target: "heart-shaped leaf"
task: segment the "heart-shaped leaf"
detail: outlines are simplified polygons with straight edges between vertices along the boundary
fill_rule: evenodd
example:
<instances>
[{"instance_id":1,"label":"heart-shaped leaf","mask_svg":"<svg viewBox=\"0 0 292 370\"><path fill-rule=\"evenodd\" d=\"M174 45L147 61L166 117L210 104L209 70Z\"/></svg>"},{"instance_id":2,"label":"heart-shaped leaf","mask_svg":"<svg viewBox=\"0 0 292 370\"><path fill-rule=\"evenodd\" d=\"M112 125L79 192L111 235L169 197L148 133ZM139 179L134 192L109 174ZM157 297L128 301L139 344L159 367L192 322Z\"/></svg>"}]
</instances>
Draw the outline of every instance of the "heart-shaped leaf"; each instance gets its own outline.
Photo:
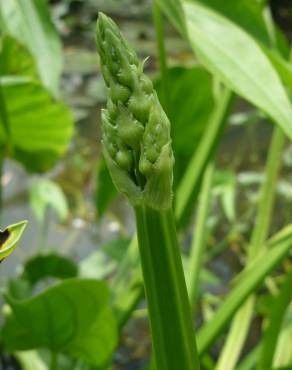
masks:
<instances>
[{"instance_id":1,"label":"heart-shaped leaf","mask_svg":"<svg viewBox=\"0 0 292 370\"><path fill-rule=\"evenodd\" d=\"M70 354L96 366L100 366L107 362L112 354L116 344L117 339L116 324L111 310L109 306L109 292L104 282L87 279L68 279L48 289L42 293L32 298L23 300L15 300L7 295L7 300L13 310L6 319L3 331L3 338L6 349L10 351L19 350L26 350L45 347L53 351Z\"/></svg>"}]
</instances>

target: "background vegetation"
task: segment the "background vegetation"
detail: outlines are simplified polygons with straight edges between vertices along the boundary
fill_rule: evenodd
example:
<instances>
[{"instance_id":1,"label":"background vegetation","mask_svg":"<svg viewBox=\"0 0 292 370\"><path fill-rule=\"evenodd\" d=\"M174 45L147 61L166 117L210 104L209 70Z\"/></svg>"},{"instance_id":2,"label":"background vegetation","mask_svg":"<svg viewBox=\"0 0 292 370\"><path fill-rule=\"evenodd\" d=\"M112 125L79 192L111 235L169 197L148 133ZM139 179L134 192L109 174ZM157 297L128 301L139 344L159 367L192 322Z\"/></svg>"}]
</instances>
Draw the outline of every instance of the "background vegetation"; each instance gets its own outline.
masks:
<instances>
[{"instance_id":1,"label":"background vegetation","mask_svg":"<svg viewBox=\"0 0 292 370\"><path fill-rule=\"evenodd\" d=\"M292 369L292 283L291 262L292 228L291 223L292 181L291 30L292 7L289 1L223 0L195 0L189 1L161 0L153 5L148 0L54 0L3 0L0 4L0 111L1 227L28 218L29 223L19 247L1 266L1 365L3 369L43 370L48 369L145 369L149 364L151 345L132 212L126 201L117 195L102 158L100 144L100 109L105 103L105 88L100 73L95 44L95 26L98 10L111 15L142 59L149 57L145 63L146 72L152 77L162 103L171 121L173 142L176 161L174 184L175 213L190 299L193 306L198 346L203 370Z\"/></svg>"}]
</instances>

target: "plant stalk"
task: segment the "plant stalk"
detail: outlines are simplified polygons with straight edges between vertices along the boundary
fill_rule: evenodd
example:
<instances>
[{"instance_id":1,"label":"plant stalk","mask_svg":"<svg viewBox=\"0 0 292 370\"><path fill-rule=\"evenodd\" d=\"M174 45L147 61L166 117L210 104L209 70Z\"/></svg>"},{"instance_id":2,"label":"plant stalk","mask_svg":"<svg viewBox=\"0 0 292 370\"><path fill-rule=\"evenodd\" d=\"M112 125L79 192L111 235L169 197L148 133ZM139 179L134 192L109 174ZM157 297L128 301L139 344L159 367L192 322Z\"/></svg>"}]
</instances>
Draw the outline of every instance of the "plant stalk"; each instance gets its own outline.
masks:
<instances>
[{"instance_id":1,"label":"plant stalk","mask_svg":"<svg viewBox=\"0 0 292 370\"><path fill-rule=\"evenodd\" d=\"M193 310L196 309L196 302L198 297L200 270L201 272L203 254L206 240L206 225L210 202L211 193L213 176L214 170L214 165L212 161L208 165L204 175L201 192L199 196L198 207L198 212L193 236L191 249L189 263L190 265L187 283L190 300Z\"/></svg>"},{"instance_id":2,"label":"plant stalk","mask_svg":"<svg viewBox=\"0 0 292 370\"><path fill-rule=\"evenodd\" d=\"M51 351L51 357L50 366L50 370L58 370L58 356L57 352L53 351Z\"/></svg>"},{"instance_id":3,"label":"plant stalk","mask_svg":"<svg viewBox=\"0 0 292 370\"><path fill-rule=\"evenodd\" d=\"M176 192L175 207L175 215L179 225L182 221L193 204L194 196L199 192L202 176L209 160L211 159L215 151L218 142L224 129L226 121L231 109L234 97L233 92L226 88L225 89L216 106L201 140L189 163L184 175L180 182Z\"/></svg>"},{"instance_id":4,"label":"plant stalk","mask_svg":"<svg viewBox=\"0 0 292 370\"><path fill-rule=\"evenodd\" d=\"M272 212L274 204L277 181L280 169L282 151L285 140L284 134L280 128L276 127L274 129L268 156L265 173L266 177L260 189L260 195L254 229L252 234L247 256L247 264L245 268L247 268L265 251L263 247L266 239L267 239L272 216ZM241 353L248 331L252 317L255 301L255 297L251 296L240 309L234 317L229 333L219 359L216 370L233 370L235 367ZM238 336L238 328L240 327L241 336ZM234 344L236 339L236 347Z\"/></svg>"},{"instance_id":5,"label":"plant stalk","mask_svg":"<svg viewBox=\"0 0 292 370\"><path fill-rule=\"evenodd\" d=\"M169 92L170 94L169 83L166 52L165 47L165 38L164 33L163 22L161 14L160 4L160 0L153 0L152 10L154 23L156 34L156 38L158 46L159 58L161 77L162 82L163 96L167 114L171 119L170 114L171 110L170 109L170 105Z\"/></svg>"},{"instance_id":6,"label":"plant stalk","mask_svg":"<svg viewBox=\"0 0 292 370\"><path fill-rule=\"evenodd\" d=\"M152 335L152 339L156 368L160 370L175 370L179 369L188 370L199 370L199 364L196 346L192 319L184 277L172 210L162 211L156 211L148 207L140 206L135 208L140 254L150 321Z\"/></svg>"}]
</instances>

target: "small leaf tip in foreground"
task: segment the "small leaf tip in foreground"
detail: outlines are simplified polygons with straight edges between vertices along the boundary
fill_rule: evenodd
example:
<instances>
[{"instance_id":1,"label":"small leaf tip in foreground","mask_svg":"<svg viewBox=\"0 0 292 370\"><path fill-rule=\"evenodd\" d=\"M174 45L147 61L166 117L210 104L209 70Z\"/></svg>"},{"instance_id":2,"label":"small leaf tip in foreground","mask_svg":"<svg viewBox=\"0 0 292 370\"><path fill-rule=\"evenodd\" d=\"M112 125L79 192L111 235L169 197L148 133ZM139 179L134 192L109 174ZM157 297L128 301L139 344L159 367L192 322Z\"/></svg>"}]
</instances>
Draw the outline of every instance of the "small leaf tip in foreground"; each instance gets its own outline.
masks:
<instances>
[{"instance_id":1,"label":"small leaf tip in foreground","mask_svg":"<svg viewBox=\"0 0 292 370\"><path fill-rule=\"evenodd\" d=\"M169 121L161 106L151 81L143 72L143 64L138 58L135 52L128 44L113 21L103 13L99 13L96 34L97 47L100 57L101 70L107 87L107 107L102 112L102 140L104 155L112 178L118 190L126 196L133 206L145 205L158 210L170 208L172 199L173 164L174 160L171 146L170 127Z\"/></svg>"},{"instance_id":2,"label":"small leaf tip in foreground","mask_svg":"<svg viewBox=\"0 0 292 370\"><path fill-rule=\"evenodd\" d=\"M12 253L16 247L27 225L28 222L29 221L25 220L18 223L10 225L7 227L2 231L0 231L0 262Z\"/></svg>"}]
</instances>

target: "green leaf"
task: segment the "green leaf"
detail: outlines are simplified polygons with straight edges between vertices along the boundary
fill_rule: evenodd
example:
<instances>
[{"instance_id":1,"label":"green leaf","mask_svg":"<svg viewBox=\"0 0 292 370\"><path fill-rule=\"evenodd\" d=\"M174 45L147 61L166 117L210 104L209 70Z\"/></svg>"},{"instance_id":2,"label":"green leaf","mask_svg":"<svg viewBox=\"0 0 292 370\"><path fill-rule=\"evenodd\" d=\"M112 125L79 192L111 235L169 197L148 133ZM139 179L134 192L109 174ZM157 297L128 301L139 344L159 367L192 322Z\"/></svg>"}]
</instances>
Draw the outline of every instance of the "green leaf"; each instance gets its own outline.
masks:
<instances>
[{"instance_id":1,"label":"green leaf","mask_svg":"<svg viewBox=\"0 0 292 370\"><path fill-rule=\"evenodd\" d=\"M7 75L24 76L30 77L38 81L38 75L34 60L32 56L27 49L20 44L17 40L9 36L4 36L0 42L1 46L0 51L0 75L3 76Z\"/></svg>"},{"instance_id":2,"label":"green leaf","mask_svg":"<svg viewBox=\"0 0 292 370\"><path fill-rule=\"evenodd\" d=\"M37 218L41 223L44 221L47 208L50 207L56 212L58 216L61 221L65 221L68 216L69 211L67 201L64 193L60 186L56 183L50 180L46 179L40 179L33 181L30 190L30 204Z\"/></svg>"},{"instance_id":3,"label":"green leaf","mask_svg":"<svg viewBox=\"0 0 292 370\"><path fill-rule=\"evenodd\" d=\"M175 159L175 183L181 178L192 154L199 141L209 119L214 106L214 101L212 83L209 73L201 67L197 66L192 68L175 67L168 70L168 80L171 87L169 94L169 114L171 121L172 142ZM163 90L162 81L158 80L155 86L157 92L160 99L163 97Z\"/></svg>"},{"instance_id":4,"label":"green leaf","mask_svg":"<svg viewBox=\"0 0 292 370\"><path fill-rule=\"evenodd\" d=\"M76 277L78 273L78 268L76 264L71 260L65 257L55 254L50 254L44 255L37 255L31 258L25 263L24 268L23 275L31 284L35 284L39 281L49 277L63 279Z\"/></svg>"},{"instance_id":5,"label":"green leaf","mask_svg":"<svg viewBox=\"0 0 292 370\"><path fill-rule=\"evenodd\" d=\"M20 42L26 46L34 56L37 64L40 75L45 85L56 95L58 91L63 61L62 58L62 46L57 32L51 20L49 12L48 5L46 0L11 0L0 2L0 28L7 33L14 37Z\"/></svg>"},{"instance_id":6,"label":"green leaf","mask_svg":"<svg viewBox=\"0 0 292 370\"><path fill-rule=\"evenodd\" d=\"M93 280L69 279L57 285L30 299L24 300L15 300L10 297L6 297L11 307L12 311L6 320L3 330L3 338L6 349L10 351L23 350L46 347L53 351L66 353L92 364L99 366L108 361L116 344L116 328L112 313L109 308L109 292L104 282Z\"/></svg>"},{"instance_id":7,"label":"green leaf","mask_svg":"<svg viewBox=\"0 0 292 370\"><path fill-rule=\"evenodd\" d=\"M194 3L199 3L209 8L227 18L238 25L258 41L263 43L270 47L271 45L269 34L263 16L263 9L261 5L256 1L236 0L237 1L213 0L190 0Z\"/></svg>"},{"instance_id":8,"label":"green leaf","mask_svg":"<svg viewBox=\"0 0 292 370\"><path fill-rule=\"evenodd\" d=\"M185 2L184 5L190 41L193 48L199 58L208 69L232 89L266 113L284 130L288 137L292 138L292 124L291 120L292 112L292 108L285 90L275 69L267 57L253 38L247 33L233 22L208 8L198 3L193 3Z\"/></svg>"},{"instance_id":9,"label":"green leaf","mask_svg":"<svg viewBox=\"0 0 292 370\"><path fill-rule=\"evenodd\" d=\"M109 360L117 343L116 323L112 311L108 308L102 310L94 322L92 326L88 328L85 335L76 336L69 345L66 352L74 357L77 357L91 364L99 365L106 364Z\"/></svg>"},{"instance_id":10,"label":"green leaf","mask_svg":"<svg viewBox=\"0 0 292 370\"><path fill-rule=\"evenodd\" d=\"M286 311L282 325L281 331L278 337L276 350L274 354L273 363L273 368L279 368L291 365L292 363L292 300Z\"/></svg>"},{"instance_id":11,"label":"green leaf","mask_svg":"<svg viewBox=\"0 0 292 370\"><path fill-rule=\"evenodd\" d=\"M265 331L258 359L257 370L265 370L271 368L273 364L273 359L277 343L277 341L281 328L285 313L290 302L292 297L292 271L286 275L284 283L283 283L280 291L275 298L271 307L270 314L268 318L269 323Z\"/></svg>"},{"instance_id":12,"label":"green leaf","mask_svg":"<svg viewBox=\"0 0 292 370\"><path fill-rule=\"evenodd\" d=\"M6 108L6 116L11 135L13 151L13 157L24 165L29 171L41 171L46 170L55 164L57 160L66 150L72 135L73 127L73 122L71 114L66 106L62 103L53 100L51 94L38 83L24 77L6 78L3 77L0 82L2 85L2 93ZM0 115L0 143L7 144L7 138L3 128L3 117Z\"/></svg>"},{"instance_id":13,"label":"green leaf","mask_svg":"<svg viewBox=\"0 0 292 370\"><path fill-rule=\"evenodd\" d=\"M27 224L27 221L21 221L21 222L8 226L5 230L1 231L0 232L0 260L2 260L11 254L17 246L18 243Z\"/></svg>"},{"instance_id":14,"label":"green leaf","mask_svg":"<svg viewBox=\"0 0 292 370\"><path fill-rule=\"evenodd\" d=\"M251 294L255 291L265 278L280 262L289 252L292 247L292 225L289 225L268 241L266 254L257 259L248 269L241 272L236 279L236 284L221 305L211 320L209 321L202 327L197 336L198 350L201 355L205 353L225 327L238 308L247 298Z\"/></svg>"}]
</instances>

